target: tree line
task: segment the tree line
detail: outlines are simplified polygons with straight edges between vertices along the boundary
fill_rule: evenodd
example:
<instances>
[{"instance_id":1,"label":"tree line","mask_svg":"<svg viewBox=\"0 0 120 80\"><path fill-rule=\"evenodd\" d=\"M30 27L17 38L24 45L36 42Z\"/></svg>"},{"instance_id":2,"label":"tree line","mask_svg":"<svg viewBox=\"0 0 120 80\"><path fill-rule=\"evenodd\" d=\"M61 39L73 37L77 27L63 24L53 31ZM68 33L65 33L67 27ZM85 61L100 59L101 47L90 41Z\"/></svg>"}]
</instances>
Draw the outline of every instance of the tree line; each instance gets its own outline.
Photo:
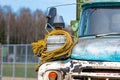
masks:
<instances>
[{"instance_id":1,"label":"tree line","mask_svg":"<svg viewBox=\"0 0 120 80\"><path fill-rule=\"evenodd\" d=\"M12 7L7 6L1 7L0 5L0 43L5 44L29 44L33 42L33 41L37 41L39 39L43 39L45 33L45 29L44 29L46 22L46 17L44 13L40 10L36 10L32 12L31 11L29 8L22 8L17 12L13 12L11 8Z\"/></svg>"}]
</instances>

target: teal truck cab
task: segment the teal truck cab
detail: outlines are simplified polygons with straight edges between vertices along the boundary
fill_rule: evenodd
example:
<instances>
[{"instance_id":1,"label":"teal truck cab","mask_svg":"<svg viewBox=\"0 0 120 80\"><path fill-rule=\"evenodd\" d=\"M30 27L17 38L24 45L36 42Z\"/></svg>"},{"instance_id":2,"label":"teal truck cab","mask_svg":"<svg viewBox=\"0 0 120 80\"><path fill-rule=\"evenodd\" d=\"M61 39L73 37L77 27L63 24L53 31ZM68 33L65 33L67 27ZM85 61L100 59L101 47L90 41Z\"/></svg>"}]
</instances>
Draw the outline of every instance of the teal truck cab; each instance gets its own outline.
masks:
<instances>
[{"instance_id":1,"label":"teal truck cab","mask_svg":"<svg viewBox=\"0 0 120 80\"><path fill-rule=\"evenodd\" d=\"M79 38L78 42L77 43L72 49L72 54L66 59L56 60L48 62L46 62L39 67L38 72L38 80L120 80L120 0L77 0L77 4L76 2L77 8L77 16L76 21L72 21L72 28L75 36ZM61 40L64 40L64 36L63 39Z\"/></svg>"}]
</instances>

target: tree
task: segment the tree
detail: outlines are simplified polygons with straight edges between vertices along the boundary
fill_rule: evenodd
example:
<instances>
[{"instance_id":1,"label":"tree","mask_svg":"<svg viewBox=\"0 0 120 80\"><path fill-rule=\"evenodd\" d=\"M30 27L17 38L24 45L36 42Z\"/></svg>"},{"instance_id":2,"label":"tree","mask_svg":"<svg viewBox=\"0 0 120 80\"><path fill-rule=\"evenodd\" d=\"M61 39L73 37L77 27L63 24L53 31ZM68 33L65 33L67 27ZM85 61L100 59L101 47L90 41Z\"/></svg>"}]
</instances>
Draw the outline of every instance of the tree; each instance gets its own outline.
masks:
<instances>
[{"instance_id":1,"label":"tree","mask_svg":"<svg viewBox=\"0 0 120 80\"><path fill-rule=\"evenodd\" d=\"M5 43L5 23L3 10L1 6L0 7L0 43Z\"/></svg>"},{"instance_id":2,"label":"tree","mask_svg":"<svg viewBox=\"0 0 120 80\"><path fill-rule=\"evenodd\" d=\"M21 8L20 14L17 19L18 19L18 25L19 31L18 32L20 33L18 33L21 40L21 43L29 43L30 42L28 37L31 36L32 33L29 33L29 29L31 28L32 24L32 16L30 10L28 9L23 8L22 10Z\"/></svg>"},{"instance_id":3,"label":"tree","mask_svg":"<svg viewBox=\"0 0 120 80\"><path fill-rule=\"evenodd\" d=\"M37 10L34 12L33 19L34 31L35 31L34 34L35 37L34 38L36 42L38 39L43 39L45 31L46 17L42 12L43 11Z\"/></svg>"},{"instance_id":4,"label":"tree","mask_svg":"<svg viewBox=\"0 0 120 80\"><path fill-rule=\"evenodd\" d=\"M4 13L5 25L5 30L6 42L8 44L10 44L10 21L12 12L11 7L7 6L4 6L3 9L4 9Z\"/></svg>"},{"instance_id":5,"label":"tree","mask_svg":"<svg viewBox=\"0 0 120 80\"><path fill-rule=\"evenodd\" d=\"M26 8L22 8L19 13L18 15L18 13L14 13L11 8L12 7L6 6L5 5L2 9L0 6L0 29L1 27L0 32L0 40L2 43L13 44L29 44L33 42L33 41L37 41L39 39L43 39L45 33L45 29L44 29L46 22L46 18L43 12L39 10L34 11L36 12L31 13L30 9Z\"/></svg>"}]
</instances>

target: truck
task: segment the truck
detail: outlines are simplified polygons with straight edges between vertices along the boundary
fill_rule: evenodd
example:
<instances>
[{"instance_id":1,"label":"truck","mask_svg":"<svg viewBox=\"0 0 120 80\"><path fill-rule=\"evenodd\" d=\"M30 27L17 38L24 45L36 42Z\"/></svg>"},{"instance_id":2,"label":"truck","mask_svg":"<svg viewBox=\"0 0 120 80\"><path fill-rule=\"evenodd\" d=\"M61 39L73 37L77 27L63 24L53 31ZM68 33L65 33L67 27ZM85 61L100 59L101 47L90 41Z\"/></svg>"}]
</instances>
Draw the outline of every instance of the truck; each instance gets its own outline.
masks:
<instances>
[{"instance_id":1,"label":"truck","mask_svg":"<svg viewBox=\"0 0 120 80\"><path fill-rule=\"evenodd\" d=\"M120 80L120 0L76 0L76 20L71 21L71 26L73 30L74 38L73 40L72 38L74 44L69 46L73 46L68 49L71 49L71 54L66 58L65 59L66 55L63 55L58 59L49 60L44 62L39 66L38 67L38 80ZM53 46L51 46L58 42L63 46L66 40L66 36L62 35L49 35L46 40L47 40L47 43L46 43L48 51L55 50L62 46L61 45ZM52 7L51 11L50 12L50 16L48 16L48 23L49 27L53 25L55 19L56 9ZM59 25L60 26L64 26L64 23L59 23L55 25ZM49 43L51 42L55 42L55 43L51 45ZM61 17L56 19L58 19L62 21ZM61 27L56 27L60 30L61 30ZM41 55L36 54L40 57L41 60ZM48 57L52 56L48 53ZM62 48L60 51L65 49L66 48ZM52 20L53 21L49 20L50 17ZM55 17L53 18L51 18L51 17ZM70 43L66 44L69 45L69 44ZM70 52L69 50L68 53Z\"/></svg>"}]
</instances>

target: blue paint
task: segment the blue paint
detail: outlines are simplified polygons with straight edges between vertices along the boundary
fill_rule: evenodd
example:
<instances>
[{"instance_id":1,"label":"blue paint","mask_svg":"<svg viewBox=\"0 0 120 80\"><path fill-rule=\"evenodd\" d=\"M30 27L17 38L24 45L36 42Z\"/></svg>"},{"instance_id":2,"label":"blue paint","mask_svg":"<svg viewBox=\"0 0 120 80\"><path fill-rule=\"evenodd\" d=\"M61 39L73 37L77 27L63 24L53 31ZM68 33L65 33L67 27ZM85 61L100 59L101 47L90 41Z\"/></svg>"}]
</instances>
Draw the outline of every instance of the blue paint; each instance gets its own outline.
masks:
<instances>
[{"instance_id":1,"label":"blue paint","mask_svg":"<svg viewBox=\"0 0 120 80\"><path fill-rule=\"evenodd\" d=\"M80 39L78 44L74 47L73 52L71 58L75 59L88 60L92 60L107 61L114 61L118 62L119 61L120 63L120 38L92 38L90 39Z\"/></svg>"}]
</instances>

